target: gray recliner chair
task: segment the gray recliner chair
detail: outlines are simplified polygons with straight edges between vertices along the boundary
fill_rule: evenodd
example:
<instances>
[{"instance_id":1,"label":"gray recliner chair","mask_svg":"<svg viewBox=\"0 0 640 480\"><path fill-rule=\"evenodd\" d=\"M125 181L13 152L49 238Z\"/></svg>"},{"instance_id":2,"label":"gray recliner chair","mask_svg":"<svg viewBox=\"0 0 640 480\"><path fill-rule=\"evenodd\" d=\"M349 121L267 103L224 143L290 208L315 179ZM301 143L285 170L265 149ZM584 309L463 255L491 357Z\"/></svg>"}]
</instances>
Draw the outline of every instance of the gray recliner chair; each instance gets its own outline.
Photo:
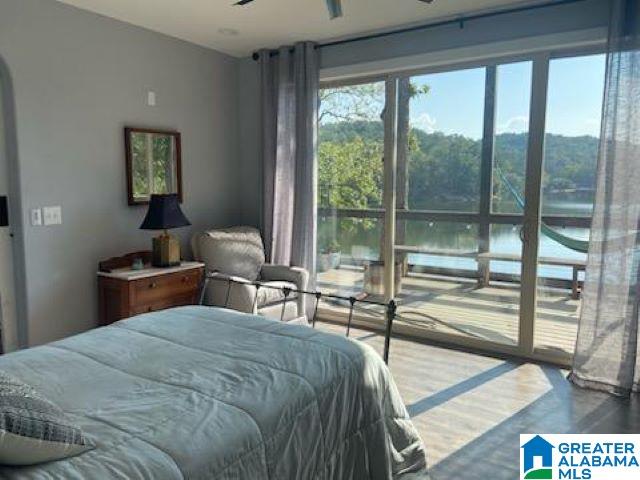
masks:
<instances>
[{"instance_id":1,"label":"gray recliner chair","mask_svg":"<svg viewBox=\"0 0 640 480\"><path fill-rule=\"evenodd\" d=\"M216 229L194 234L191 241L194 257L198 261L204 262L207 273L213 277L208 283L203 301L206 305L223 306L243 312L263 315L273 319L306 324L306 296L291 292L286 300L282 290L267 287L287 287L299 290L306 290L309 279L309 273L303 268L278 265L266 264L263 242L258 229L243 226L223 229ZM258 289L248 282L258 281L266 286ZM235 280L229 284L228 279Z\"/></svg>"}]
</instances>

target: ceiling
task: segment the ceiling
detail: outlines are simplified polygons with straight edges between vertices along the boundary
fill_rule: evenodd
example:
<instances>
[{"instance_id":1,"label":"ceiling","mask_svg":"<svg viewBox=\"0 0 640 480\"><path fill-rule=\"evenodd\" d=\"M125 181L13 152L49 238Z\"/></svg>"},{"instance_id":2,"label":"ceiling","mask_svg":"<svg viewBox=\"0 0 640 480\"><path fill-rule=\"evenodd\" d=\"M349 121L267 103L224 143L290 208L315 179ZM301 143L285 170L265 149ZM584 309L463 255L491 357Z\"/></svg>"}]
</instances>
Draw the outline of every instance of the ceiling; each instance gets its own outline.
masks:
<instances>
[{"instance_id":1,"label":"ceiling","mask_svg":"<svg viewBox=\"0 0 640 480\"><path fill-rule=\"evenodd\" d=\"M540 1L504 0L435 0L431 5L415 0L342 0L344 17L333 20L329 20L324 0L257 0L245 6L233 6L234 0L58 0L64 3L143 27L236 56L246 56L260 48L272 48L302 40L323 41L348 37L367 32L388 30L400 26L427 22L460 15L504 8L522 4L541 3Z\"/></svg>"}]
</instances>

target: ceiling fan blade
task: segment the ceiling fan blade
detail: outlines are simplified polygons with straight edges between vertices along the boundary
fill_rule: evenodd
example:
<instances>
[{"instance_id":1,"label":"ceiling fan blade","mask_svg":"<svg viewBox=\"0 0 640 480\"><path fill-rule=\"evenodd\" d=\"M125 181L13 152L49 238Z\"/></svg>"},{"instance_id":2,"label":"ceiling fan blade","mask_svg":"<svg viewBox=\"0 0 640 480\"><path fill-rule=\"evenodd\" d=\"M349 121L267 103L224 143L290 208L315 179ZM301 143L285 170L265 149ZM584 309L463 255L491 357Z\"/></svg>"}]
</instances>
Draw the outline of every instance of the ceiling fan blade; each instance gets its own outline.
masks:
<instances>
[{"instance_id":1,"label":"ceiling fan blade","mask_svg":"<svg viewBox=\"0 0 640 480\"><path fill-rule=\"evenodd\" d=\"M341 0L326 0L327 7L329 12L330 19L334 19L340 17L342 17L343 13L342 12Z\"/></svg>"},{"instance_id":2,"label":"ceiling fan blade","mask_svg":"<svg viewBox=\"0 0 640 480\"><path fill-rule=\"evenodd\" d=\"M241 5L239 6L245 5L255 0L240 0L233 5Z\"/></svg>"}]
</instances>

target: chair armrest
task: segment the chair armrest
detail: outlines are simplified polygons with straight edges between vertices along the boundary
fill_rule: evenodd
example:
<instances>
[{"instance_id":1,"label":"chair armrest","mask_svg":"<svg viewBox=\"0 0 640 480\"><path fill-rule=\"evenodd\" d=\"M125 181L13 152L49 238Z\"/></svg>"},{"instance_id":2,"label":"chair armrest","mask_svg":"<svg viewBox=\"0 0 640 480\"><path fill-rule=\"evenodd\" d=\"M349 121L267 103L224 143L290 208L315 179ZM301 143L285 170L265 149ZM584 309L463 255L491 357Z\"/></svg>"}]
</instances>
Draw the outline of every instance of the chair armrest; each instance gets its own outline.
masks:
<instances>
[{"instance_id":1,"label":"chair armrest","mask_svg":"<svg viewBox=\"0 0 640 480\"><path fill-rule=\"evenodd\" d=\"M309 272L305 269L301 267L297 267L281 265L268 264L264 264L261 271L261 279L267 281L286 281L295 284L298 290L307 291L309 280ZM307 294L298 294L297 300L298 310L298 316L307 316Z\"/></svg>"},{"instance_id":2,"label":"chair armrest","mask_svg":"<svg viewBox=\"0 0 640 480\"><path fill-rule=\"evenodd\" d=\"M241 277L233 276L215 272L208 274L209 278L207 282L204 301L205 304L230 308L245 313L256 313L255 305L256 287L248 280Z\"/></svg>"},{"instance_id":3,"label":"chair armrest","mask_svg":"<svg viewBox=\"0 0 640 480\"><path fill-rule=\"evenodd\" d=\"M309 279L309 274L307 270L301 267L294 267L282 265L264 264L261 271L261 279L267 281L285 281L294 283L299 290L306 290Z\"/></svg>"}]
</instances>

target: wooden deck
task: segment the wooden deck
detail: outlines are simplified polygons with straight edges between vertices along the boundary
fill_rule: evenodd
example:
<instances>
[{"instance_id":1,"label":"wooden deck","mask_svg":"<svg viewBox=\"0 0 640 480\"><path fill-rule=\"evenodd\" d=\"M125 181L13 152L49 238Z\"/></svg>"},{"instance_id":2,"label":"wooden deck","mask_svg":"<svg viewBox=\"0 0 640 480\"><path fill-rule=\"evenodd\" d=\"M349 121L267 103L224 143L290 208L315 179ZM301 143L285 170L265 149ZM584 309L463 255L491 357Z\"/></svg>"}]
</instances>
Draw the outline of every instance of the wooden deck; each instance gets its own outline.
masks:
<instances>
[{"instance_id":1,"label":"wooden deck","mask_svg":"<svg viewBox=\"0 0 640 480\"><path fill-rule=\"evenodd\" d=\"M637 433L640 429L640 408L636 397L630 401L573 387L565 378L567 372L550 366L509 361L440 348L394 337L391 346L390 369L411 417L425 443L432 480L447 480L473 478L497 480L512 480L519 477L519 433ZM365 342L381 353L384 341L382 335L355 328L350 337ZM344 326L317 322L316 329L342 335L345 331Z\"/></svg>"},{"instance_id":2,"label":"wooden deck","mask_svg":"<svg viewBox=\"0 0 640 480\"><path fill-rule=\"evenodd\" d=\"M456 278L410 272L403 280L402 291L396 299L398 303L398 323L411 325L417 329L483 340L508 345L516 345L518 341L520 292L516 284L493 282L488 286L480 288L474 279ZM535 348L572 355L576 338L580 301L571 298L571 290L538 287L538 306L535 330ZM324 292L348 295L362 292L363 274L359 268L342 268L318 274L318 286ZM320 312L320 317L333 318L340 313L344 318L347 306L334 302L322 302ZM384 320L382 309L375 307L358 307L357 315L363 318Z\"/></svg>"}]
</instances>

